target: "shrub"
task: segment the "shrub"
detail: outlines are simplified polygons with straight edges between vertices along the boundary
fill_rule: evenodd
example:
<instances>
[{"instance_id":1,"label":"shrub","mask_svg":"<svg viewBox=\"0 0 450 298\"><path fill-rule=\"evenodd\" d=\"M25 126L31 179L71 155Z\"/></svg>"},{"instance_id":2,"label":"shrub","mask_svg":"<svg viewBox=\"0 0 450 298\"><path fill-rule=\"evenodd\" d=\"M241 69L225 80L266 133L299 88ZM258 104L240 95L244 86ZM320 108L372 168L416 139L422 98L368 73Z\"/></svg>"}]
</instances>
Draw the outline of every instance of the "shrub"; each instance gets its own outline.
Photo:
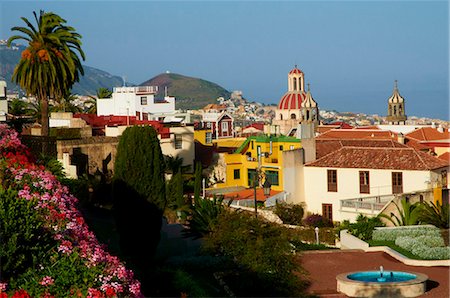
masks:
<instances>
[{"instance_id":1,"label":"shrub","mask_svg":"<svg viewBox=\"0 0 450 298\"><path fill-rule=\"evenodd\" d=\"M277 203L275 209L274 213L278 216L279 216L283 223L293 225L301 225L304 214L304 211L303 206L296 204Z\"/></svg>"},{"instance_id":2,"label":"shrub","mask_svg":"<svg viewBox=\"0 0 450 298\"><path fill-rule=\"evenodd\" d=\"M376 227L383 227L384 225L378 217L369 218L361 214L356 218L356 223L352 223L348 224L348 232L353 235L365 241L372 239L372 235L375 228Z\"/></svg>"},{"instance_id":3,"label":"shrub","mask_svg":"<svg viewBox=\"0 0 450 298\"><path fill-rule=\"evenodd\" d=\"M82 138L81 137L81 129L79 128L51 128L50 131L50 135L51 137L55 137L59 140L78 139Z\"/></svg>"},{"instance_id":4,"label":"shrub","mask_svg":"<svg viewBox=\"0 0 450 298\"><path fill-rule=\"evenodd\" d=\"M204 248L207 252L226 256L233 260L243 268L254 273L259 282L254 281L258 286L267 289L266 296L271 292L276 292L278 296L294 295L298 288L299 278L293 274L294 270L298 269L294 261L294 256L291 252L292 248L284 228L272 223L265 222L261 220L240 212L222 212L218 218L217 224L211 233L205 237Z\"/></svg>"},{"instance_id":5,"label":"shrub","mask_svg":"<svg viewBox=\"0 0 450 298\"><path fill-rule=\"evenodd\" d=\"M321 228L322 227L333 227L333 223L329 220L325 218L321 215L317 214L311 214L306 217L304 221L304 224L308 226L317 227Z\"/></svg>"},{"instance_id":6,"label":"shrub","mask_svg":"<svg viewBox=\"0 0 450 298\"><path fill-rule=\"evenodd\" d=\"M215 196L212 200L206 199L194 198L194 203L189 214L187 223L188 229L184 232L185 236L190 237L199 238L208 234L213 231L217 223L219 215L225 210L225 206L223 203L224 198L222 197L219 198ZM231 204L231 200L228 204Z\"/></svg>"},{"instance_id":7,"label":"shrub","mask_svg":"<svg viewBox=\"0 0 450 298\"><path fill-rule=\"evenodd\" d=\"M41 259L45 257L46 253L55 247L56 243L46 230L42 219L35 210L36 200L30 200L30 201L18 199L17 191L10 189L4 190L0 187L0 270L2 280L7 280L13 276L17 276L25 272L29 268L36 268Z\"/></svg>"},{"instance_id":8,"label":"shrub","mask_svg":"<svg viewBox=\"0 0 450 298\"><path fill-rule=\"evenodd\" d=\"M396 203L394 202L396 208L399 216L398 216L391 212L391 215L384 214L380 214L379 217L385 218L391 222L396 226L404 226L415 225L419 223L419 218L421 214L422 210L420 203L416 202L417 203L412 204L404 198L400 201L401 207Z\"/></svg>"},{"instance_id":9,"label":"shrub","mask_svg":"<svg viewBox=\"0 0 450 298\"><path fill-rule=\"evenodd\" d=\"M414 238L407 236L403 236L399 237L395 240L395 244L404 249L408 250L413 254L423 259L450 259L450 247L445 247L443 239L440 237L423 235L418 237Z\"/></svg>"},{"instance_id":10,"label":"shrub","mask_svg":"<svg viewBox=\"0 0 450 298\"><path fill-rule=\"evenodd\" d=\"M309 243L316 243L315 228L313 227L302 227L294 229L287 228L287 232L289 236L291 242L295 241L299 241ZM329 227L319 228L319 239L320 243L324 243L330 245L335 245L336 234L334 229Z\"/></svg>"},{"instance_id":11,"label":"shrub","mask_svg":"<svg viewBox=\"0 0 450 298\"><path fill-rule=\"evenodd\" d=\"M373 232L372 239L376 241L395 241L399 237L407 236L413 238L424 235L429 236L435 236L440 237L440 230L434 227L428 226L412 226L410 227L386 228L375 229Z\"/></svg>"}]
</instances>

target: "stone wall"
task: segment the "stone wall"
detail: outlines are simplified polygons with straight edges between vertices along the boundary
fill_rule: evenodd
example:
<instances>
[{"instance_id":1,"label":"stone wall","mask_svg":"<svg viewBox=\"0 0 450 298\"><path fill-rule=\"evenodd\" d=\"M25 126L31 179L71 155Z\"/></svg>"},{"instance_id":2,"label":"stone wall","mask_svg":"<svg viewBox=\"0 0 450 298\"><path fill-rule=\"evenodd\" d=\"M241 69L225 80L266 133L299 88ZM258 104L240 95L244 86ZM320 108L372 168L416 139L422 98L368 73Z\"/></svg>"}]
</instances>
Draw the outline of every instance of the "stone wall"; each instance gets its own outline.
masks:
<instances>
[{"instance_id":1,"label":"stone wall","mask_svg":"<svg viewBox=\"0 0 450 298\"><path fill-rule=\"evenodd\" d=\"M117 151L117 148L119 140L117 137L94 136L85 138L72 140L61 140L57 141L57 158L62 160L64 152L70 154L71 164L77 166L77 175L80 176L85 173L94 174L99 169L104 175L112 175L114 167L114 163Z\"/></svg>"}]
</instances>

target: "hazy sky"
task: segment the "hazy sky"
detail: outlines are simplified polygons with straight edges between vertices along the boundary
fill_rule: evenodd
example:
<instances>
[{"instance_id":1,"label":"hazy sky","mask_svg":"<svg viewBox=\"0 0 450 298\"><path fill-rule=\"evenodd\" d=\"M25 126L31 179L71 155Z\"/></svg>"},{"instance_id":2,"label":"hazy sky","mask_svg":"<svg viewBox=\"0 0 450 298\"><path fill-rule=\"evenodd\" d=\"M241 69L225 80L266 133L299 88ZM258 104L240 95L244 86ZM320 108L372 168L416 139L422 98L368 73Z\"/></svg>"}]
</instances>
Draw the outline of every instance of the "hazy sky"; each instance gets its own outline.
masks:
<instances>
[{"instance_id":1,"label":"hazy sky","mask_svg":"<svg viewBox=\"0 0 450 298\"><path fill-rule=\"evenodd\" d=\"M287 73L296 64L305 74L305 80L311 84L311 92L321 108L386 115L387 102L397 78L401 95L406 99L406 114L449 119L449 1L359 1L273 1L163 1L33 1L0 1L0 39L7 39L11 34L10 28L17 25L22 26L21 16L33 19L32 11L42 9L60 14L83 36L83 48L87 57L85 64L125 77L130 82L138 84L160 73L167 71L205 79L219 84L229 90L242 90L246 99L276 104L287 89Z\"/></svg>"}]
</instances>

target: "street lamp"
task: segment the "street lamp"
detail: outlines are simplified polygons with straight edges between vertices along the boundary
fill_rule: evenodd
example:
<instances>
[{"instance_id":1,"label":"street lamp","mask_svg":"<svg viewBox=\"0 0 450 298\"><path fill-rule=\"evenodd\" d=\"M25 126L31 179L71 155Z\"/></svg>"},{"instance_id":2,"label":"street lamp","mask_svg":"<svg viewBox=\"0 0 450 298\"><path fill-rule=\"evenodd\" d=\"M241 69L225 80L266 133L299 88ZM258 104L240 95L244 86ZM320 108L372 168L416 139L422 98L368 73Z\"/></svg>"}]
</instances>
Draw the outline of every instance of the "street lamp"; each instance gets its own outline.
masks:
<instances>
[{"instance_id":1,"label":"street lamp","mask_svg":"<svg viewBox=\"0 0 450 298\"><path fill-rule=\"evenodd\" d=\"M257 188L259 185L260 177L257 172L255 177L254 184L254 202L255 214L255 218L257 218ZM268 180L267 177L262 187L263 189L264 194L267 198L270 194L271 184Z\"/></svg>"}]
</instances>

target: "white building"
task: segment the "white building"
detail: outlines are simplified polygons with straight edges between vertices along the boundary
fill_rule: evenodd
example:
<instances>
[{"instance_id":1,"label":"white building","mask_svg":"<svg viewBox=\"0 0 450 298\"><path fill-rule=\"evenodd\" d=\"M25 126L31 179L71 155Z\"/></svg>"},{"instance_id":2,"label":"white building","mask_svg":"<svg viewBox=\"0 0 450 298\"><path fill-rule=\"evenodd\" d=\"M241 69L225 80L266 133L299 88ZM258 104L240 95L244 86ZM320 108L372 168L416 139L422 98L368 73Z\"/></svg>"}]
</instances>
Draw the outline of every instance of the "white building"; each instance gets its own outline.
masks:
<instances>
[{"instance_id":1,"label":"white building","mask_svg":"<svg viewBox=\"0 0 450 298\"><path fill-rule=\"evenodd\" d=\"M286 157L285 190L290 193L289 200L293 203L304 203L307 211L320 214L334 221L341 221L346 219L354 221L359 213L364 213L368 215L375 215L398 194L426 191L430 192L437 182L446 189L448 185L449 162L411 148L392 140L349 140L317 140L309 149L306 142L302 144L304 148L291 153L287 152L282 158ZM317 155L317 159L311 156L312 149Z\"/></svg>"},{"instance_id":2,"label":"white building","mask_svg":"<svg viewBox=\"0 0 450 298\"><path fill-rule=\"evenodd\" d=\"M104 116L110 115L121 116L137 116L139 120L162 120L167 115L173 115L175 112L175 97L166 96L162 99L158 99L154 96L158 93L158 86L138 86L136 87L117 87L113 88L112 98L97 99L97 116Z\"/></svg>"},{"instance_id":3,"label":"white building","mask_svg":"<svg viewBox=\"0 0 450 298\"><path fill-rule=\"evenodd\" d=\"M3 121L3 122L7 120L8 109L7 94L7 89L6 91L7 85L5 81L0 81L0 122Z\"/></svg>"}]
</instances>

